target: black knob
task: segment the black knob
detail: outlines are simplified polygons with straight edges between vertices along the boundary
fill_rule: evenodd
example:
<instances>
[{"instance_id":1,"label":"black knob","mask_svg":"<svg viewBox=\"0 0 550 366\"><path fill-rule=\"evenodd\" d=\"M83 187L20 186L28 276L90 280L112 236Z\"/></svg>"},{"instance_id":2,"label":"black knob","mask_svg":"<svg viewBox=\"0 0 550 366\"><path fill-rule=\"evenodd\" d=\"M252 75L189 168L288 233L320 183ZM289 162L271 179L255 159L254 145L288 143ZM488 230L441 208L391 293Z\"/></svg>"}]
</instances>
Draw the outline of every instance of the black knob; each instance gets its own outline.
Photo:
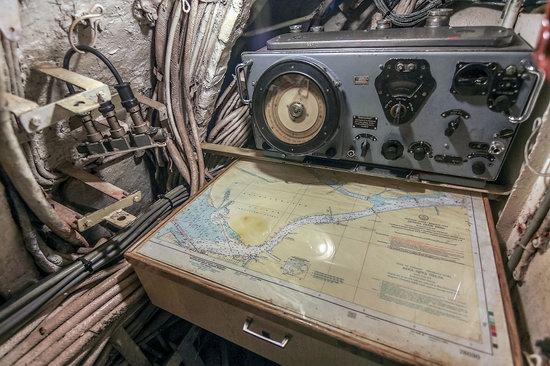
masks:
<instances>
[{"instance_id":1,"label":"black knob","mask_svg":"<svg viewBox=\"0 0 550 366\"><path fill-rule=\"evenodd\" d=\"M444 134L448 137L452 136L456 130L459 126L461 121L461 117L457 117L457 118L448 123L448 126L445 130Z\"/></svg>"},{"instance_id":2,"label":"black knob","mask_svg":"<svg viewBox=\"0 0 550 366\"><path fill-rule=\"evenodd\" d=\"M483 162L479 161L472 163L472 172L476 175L481 175L485 173L486 169L485 165Z\"/></svg>"},{"instance_id":3,"label":"black knob","mask_svg":"<svg viewBox=\"0 0 550 366\"><path fill-rule=\"evenodd\" d=\"M417 146L419 147L414 148L413 152L413 156L415 160L419 161L423 160L426 156L427 152L425 148L421 146Z\"/></svg>"},{"instance_id":4,"label":"black knob","mask_svg":"<svg viewBox=\"0 0 550 366\"><path fill-rule=\"evenodd\" d=\"M509 109L513 104L512 100L507 96L505 95L501 95L497 97L496 97L493 103L493 110L499 112L504 112L509 110Z\"/></svg>"},{"instance_id":5,"label":"black knob","mask_svg":"<svg viewBox=\"0 0 550 366\"><path fill-rule=\"evenodd\" d=\"M395 160L402 156L404 150L403 146L399 141L395 140L389 140L382 145L382 149L381 152L385 159L390 160Z\"/></svg>"},{"instance_id":6,"label":"black knob","mask_svg":"<svg viewBox=\"0 0 550 366\"><path fill-rule=\"evenodd\" d=\"M361 143L361 151L360 155L361 157L365 157L366 156L368 151L370 147L370 146L369 142L365 141Z\"/></svg>"},{"instance_id":7,"label":"black knob","mask_svg":"<svg viewBox=\"0 0 550 366\"><path fill-rule=\"evenodd\" d=\"M336 154L337 152L335 148L331 147L332 148L327 149L325 153L325 155L329 158L333 158Z\"/></svg>"}]
</instances>

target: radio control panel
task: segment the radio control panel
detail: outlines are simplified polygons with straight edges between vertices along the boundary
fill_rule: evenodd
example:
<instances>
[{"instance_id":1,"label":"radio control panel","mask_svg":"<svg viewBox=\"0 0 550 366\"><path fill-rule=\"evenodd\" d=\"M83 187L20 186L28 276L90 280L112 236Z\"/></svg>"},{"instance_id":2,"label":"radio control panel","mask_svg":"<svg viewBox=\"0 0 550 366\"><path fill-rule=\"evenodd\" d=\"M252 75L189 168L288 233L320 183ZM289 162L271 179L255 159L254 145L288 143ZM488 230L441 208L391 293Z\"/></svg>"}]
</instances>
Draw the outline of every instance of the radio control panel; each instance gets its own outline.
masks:
<instances>
[{"instance_id":1,"label":"radio control panel","mask_svg":"<svg viewBox=\"0 0 550 366\"><path fill-rule=\"evenodd\" d=\"M279 151L288 156L308 156L402 169L430 176L434 174L484 181L494 181L499 174L519 125L528 118L544 78L529 64L531 48L510 30L497 27L444 28L429 28L386 29L363 32L296 33L280 36L269 41L266 49L242 54L246 78L245 92L251 99L255 141L258 148Z\"/></svg>"}]
</instances>

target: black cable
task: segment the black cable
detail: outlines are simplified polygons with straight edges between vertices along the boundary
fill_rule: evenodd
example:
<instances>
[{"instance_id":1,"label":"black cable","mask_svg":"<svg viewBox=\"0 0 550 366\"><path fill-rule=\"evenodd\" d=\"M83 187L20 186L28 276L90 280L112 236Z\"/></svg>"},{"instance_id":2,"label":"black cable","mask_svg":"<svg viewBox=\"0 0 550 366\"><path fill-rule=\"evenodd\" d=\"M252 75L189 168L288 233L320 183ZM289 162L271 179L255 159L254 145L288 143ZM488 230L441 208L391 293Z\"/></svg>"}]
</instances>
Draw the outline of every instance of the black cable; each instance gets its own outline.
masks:
<instances>
[{"instance_id":1,"label":"black cable","mask_svg":"<svg viewBox=\"0 0 550 366\"><path fill-rule=\"evenodd\" d=\"M410 14L403 15L397 14L393 12L393 6L391 10L385 0L374 0L376 7L391 20L393 24L399 26L404 27L408 27L413 26L423 21L427 16L429 11L436 8L441 5L453 1L437 0L429 0L425 2L418 7L414 9Z\"/></svg>"},{"instance_id":2,"label":"black cable","mask_svg":"<svg viewBox=\"0 0 550 366\"><path fill-rule=\"evenodd\" d=\"M30 302L42 292L52 287L66 276L70 275L74 271L78 269L77 263L73 262L61 271L52 274L41 281L34 284L23 293L16 298L7 302L0 310L0 323L3 323L5 319Z\"/></svg>"},{"instance_id":3,"label":"black cable","mask_svg":"<svg viewBox=\"0 0 550 366\"><path fill-rule=\"evenodd\" d=\"M114 76L116 80L117 84L123 84L124 81L116 68L106 56L96 49L92 47L84 45L74 46L79 50L91 54L95 56L104 63ZM75 49L71 48L65 54L63 61L63 68L69 70L70 62L72 57L77 53ZM67 83L70 94L75 94L75 90L73 85Z\"/></svg>"},{"instance_id":4,"label":"black cable","mask_svg":"<svg viewBox=\"0 0 550 366\"><path fill-rule=\"evenodd\" d=\"M72 288L91 274L81 261L76 261L37 284L17 298L7 303L0 311L0 344L6 340L30 320L41 310L43 306ZM126 249L172 211L172 207L179 205L186 201L188 197L187 190L182 187L177 187L155 202L138 218L130 228L112 238L97 249L87 254L83 257L96 272L121 258Z\"/></svg>"},{"instance_id":5,"label":"black cable","mask_svg":"<svg viewBox=\"0 0 550 366\"><path fill-rule=\"evenodd\" d=\"M53 299L55 294L63 294L65 290L67 290L79 283L87 277L89 273L85 272L73 278L73 276L69 277L65 277L63 281L61 281L51 288L47 290L44 294L38 297L17 312L15 315L8 318L0 324L0 331L2 335L7 334L10 336L13 334L30 320L33 318L37 310L41 308L46 302L43 301L43 297ZM2 336L1 338L2 342L6 339Z\"/></svg>"}]
</instances>

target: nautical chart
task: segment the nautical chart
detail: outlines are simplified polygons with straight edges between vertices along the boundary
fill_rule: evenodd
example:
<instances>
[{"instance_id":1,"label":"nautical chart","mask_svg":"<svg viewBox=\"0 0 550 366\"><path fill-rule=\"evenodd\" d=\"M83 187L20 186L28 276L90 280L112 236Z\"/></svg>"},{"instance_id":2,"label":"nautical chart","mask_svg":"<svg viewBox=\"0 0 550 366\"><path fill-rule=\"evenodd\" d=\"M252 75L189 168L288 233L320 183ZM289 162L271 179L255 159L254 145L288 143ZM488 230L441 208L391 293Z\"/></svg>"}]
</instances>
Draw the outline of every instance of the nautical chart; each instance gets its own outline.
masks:
<instances>
[{"instance_id":1,"label":"nautical chart","mask_svg":"<svg viewBox=\"0 0 550 366\"><path fill-rule=\"evenodd\" d=\"M267 163L237 162L155 232L139 249L140 253L282 307L296 314L405 351L416 352L422 347L425 360L466 364L493 362L504 364L511 362L507 329L481 196L437 191L375 178L296 166Z\"/></svg>"}]
</instances>

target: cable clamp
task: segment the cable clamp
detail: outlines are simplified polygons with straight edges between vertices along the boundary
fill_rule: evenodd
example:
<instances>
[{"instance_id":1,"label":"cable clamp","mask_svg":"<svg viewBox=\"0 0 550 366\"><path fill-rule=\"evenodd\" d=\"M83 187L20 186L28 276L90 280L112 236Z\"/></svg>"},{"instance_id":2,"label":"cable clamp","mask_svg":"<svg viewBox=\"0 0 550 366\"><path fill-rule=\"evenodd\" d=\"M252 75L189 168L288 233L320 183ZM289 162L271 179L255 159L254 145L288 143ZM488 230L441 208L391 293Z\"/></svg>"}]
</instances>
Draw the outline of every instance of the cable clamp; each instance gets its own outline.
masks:
<instances>
[{"instance_id":1,"label":"cable clamp","mask_svg":"<svg viewBox=\"0 0 550 366\"><path fill-rule=\"evenodd\" d=\"M157 80L162 82L164 80L164 76L163 75L157 67L155 66L152 71L153 73L153 74Z\"/></svg>"},{"instance_id":2,"label":"cable clamp","mask_svg":"<svg viewBox=\"0 0 550 366\"><path fill-rule=\"evenodd\" d=\"M83 264L85 269L91 274L93 274L95 271L93 267L93 266L92 262L89 261L83 257L79 258L79 260L82 264Z\"/></svg>"},{"instance_id":3,"label":"cable clamp","mask_svg":"<svg viewBox=\"0 0 550 366\"><path fill-rule=\"evenodd\" d=\"M175 206L173 200L162 194L158 196L159 200L161 199L165 199L169 202L170 206L170 208L171 210L175 208Z\"/></svg>"},{"instance_id":4,"label":"cable clamp","mask_svg":"<svg viewBox=\"0 0 550 366\"><path fill-rule=\"evenodd\" d=\"M97 39L97 35L100 29L99 22L104 13L104 7L100 4L94 4L87 13L80 16L75 16L74 19L69 28L68 33L69 44L74 51L81 54L86 52L79 50L73 39L73 35L75 31L75 28L79 25L87 26L91 27L92 35L91 41L89 45L90 47L94 47Z\"/></svg>"},{"instance_id":5,"label":"cable clamp","mask_svg":"<svg viewBox=\"0 0 550 366\"><path fill-rule=\"evenodd\" d=\"M191 7L188 0L182 0L181 5L182 3L182 9L184 13L189 13L191 9Z\"/></svg>"}]
</instances>

